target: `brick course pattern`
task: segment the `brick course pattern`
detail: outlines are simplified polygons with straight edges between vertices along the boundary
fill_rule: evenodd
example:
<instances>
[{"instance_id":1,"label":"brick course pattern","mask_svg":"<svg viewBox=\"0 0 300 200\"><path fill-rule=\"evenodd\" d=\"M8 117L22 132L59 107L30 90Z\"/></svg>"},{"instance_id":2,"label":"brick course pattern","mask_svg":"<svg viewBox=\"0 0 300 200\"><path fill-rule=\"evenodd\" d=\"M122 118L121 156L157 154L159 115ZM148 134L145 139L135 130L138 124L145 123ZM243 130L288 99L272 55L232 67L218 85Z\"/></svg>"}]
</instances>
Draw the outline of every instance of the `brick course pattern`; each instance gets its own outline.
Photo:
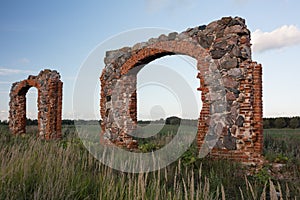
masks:
<instances>
[{"instance_id":1,"label":"brick course pattern","mask_svg":"<svg viewBox=\"0 0 300 200\"><path fill-rule=\"evenodd\" d=\"M45 139L61 138L61 126L62 104L62 88L63 84L61 80L58 72L54 70L52 71L47 69L42 71L36 76L31 75L25 80L18 82L13 83L11 88L10 95L10 100L9 104L10 108L9 115L9 127L12 133L16 135L21 135L26 133L26 95L28 91L31 87L37 88L38 92L37 107L38 105L38 137Z\"/></svg>"},{"instance_id":2,"label":"brick course pattern","mask_svg":"<svg viewBox=\"0 0 300 200\"><path fill-rule=\"evenodd\" d=\"M245 20L241 18L224 17L207 25L191 28L179 34L175 32L166 35L162 35L157 38L152 38L146 42L139 43L133 46L106 52L105 67L100 78L101 87L100 113L103 120L102 125L101 141L109 144L113 144L130 149L136 148L138 144L128 133L134 131L137 123L136 88L136 79L138 71L145 65L154 60L164 56L178 54L191 56L197 60L198 77L200 84L199 91L201 91L202 109L199 115L197 140L200 151L208 148L211 156L227 158L246 163L258 164L263 162L262 153L263 146L262 141L263 132L262 125L262 66L251 60L251 53L250 32L245 24ZM213 149L208 144L214 144Z\"/></svg>"}]
</instances>

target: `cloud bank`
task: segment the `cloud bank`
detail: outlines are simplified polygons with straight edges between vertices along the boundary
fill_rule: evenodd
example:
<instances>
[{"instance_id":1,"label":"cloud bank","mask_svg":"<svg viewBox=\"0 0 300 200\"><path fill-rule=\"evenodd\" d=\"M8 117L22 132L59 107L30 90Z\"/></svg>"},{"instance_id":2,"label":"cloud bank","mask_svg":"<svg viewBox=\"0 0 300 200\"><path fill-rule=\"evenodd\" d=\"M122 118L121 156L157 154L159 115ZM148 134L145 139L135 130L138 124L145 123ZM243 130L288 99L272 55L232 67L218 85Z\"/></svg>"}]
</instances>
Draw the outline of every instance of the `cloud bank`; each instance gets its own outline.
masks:
<instances>
[{"instance_id":1,"label":"cloud bank","mask_svg":"<svg viewBox=\"0 0 300 200\"><path fill-rule=\"evenodd\" d=\"M0 68L0 76L4 76L16 74L22 74L33 73L33 71L25 70L16 69Z\"/></svg>"},{"instance_id":2,"label":"cloud bank","mask_svg":"<svg viewBox=\"0 0 300 200\"><path fill-rule=\"evenodd\" d=\"M282 48L291 46L298 45L300 44L300 30L294 25L285 25L279 28L278 28L271 32L264 32L258 29L252 33L252 37L253 51L256 52L262 52L275 49L282 49Z\"/></svg>"}]
</instances>

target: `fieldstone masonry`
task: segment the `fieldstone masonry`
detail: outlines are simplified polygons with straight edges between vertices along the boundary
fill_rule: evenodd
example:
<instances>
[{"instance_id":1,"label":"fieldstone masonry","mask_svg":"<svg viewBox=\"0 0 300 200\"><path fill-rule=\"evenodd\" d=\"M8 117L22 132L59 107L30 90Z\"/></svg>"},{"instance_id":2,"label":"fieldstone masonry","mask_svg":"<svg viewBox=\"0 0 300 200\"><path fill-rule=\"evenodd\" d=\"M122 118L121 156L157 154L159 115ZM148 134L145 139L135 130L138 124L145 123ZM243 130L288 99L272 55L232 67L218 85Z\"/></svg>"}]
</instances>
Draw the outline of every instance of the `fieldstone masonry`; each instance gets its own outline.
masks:
<instances>
[{"instance_id":1,"label":"fieldstone masonry","mask_svg":"<svg viewBox=\"0 0 300 200\"><path fill-rule=\"evenodd\" d=\"M58 72L54 70L52 71L47 69L42 71L36 76L31 75L25 80L18 82L13 83L10 93L10 100L9 104L10 108L9 115L9 127L13 134L17 135L26 134L26 94L31 87L36 87L38 91L38 97L37 101L38 109L38 125L39 137L44 139L61 138L61 126L62 104L62 88L63 84L60 79L60 76Z\"/></svg>"},{"instance_id":2,"label":"fieldstone masonry","mask_svg":"<svg viewBox=\"0 0 300 200\"><path fill-rule=\"evenodd\" d=\"M212 149L210 155L231 159L242 162L258 164L262 162L262 138L263 134L262 123L262 66L251 60L250 32L246 27L244 19L237 17L225 17L207 25L191 28L179 34L175 32L150 39L146 42L139 43L133 46L106 52L105 67L100 78L101 84L101 90L100 111L102 119L102 127L101 140L106 143L111 143L131 149L137 147L137 142L129 135L135 128L137 123L136 90L136 77L138 72L143 66L156 59L164 56L178 54L191 56L197 60L198 76L200 83L199 91L201 91L202 109L199 116L197 141L199 146L199 150Z\"/></svg>"}]
</instances>

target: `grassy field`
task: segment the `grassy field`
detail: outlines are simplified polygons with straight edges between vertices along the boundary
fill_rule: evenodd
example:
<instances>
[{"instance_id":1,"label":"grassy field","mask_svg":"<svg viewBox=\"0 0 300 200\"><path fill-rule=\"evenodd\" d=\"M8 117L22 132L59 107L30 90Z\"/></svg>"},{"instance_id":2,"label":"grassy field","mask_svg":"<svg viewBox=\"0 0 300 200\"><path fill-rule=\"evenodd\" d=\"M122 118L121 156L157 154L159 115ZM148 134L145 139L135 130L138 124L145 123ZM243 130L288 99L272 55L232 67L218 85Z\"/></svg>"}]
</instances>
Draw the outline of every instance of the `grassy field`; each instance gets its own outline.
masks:
<instances>
[{"instance_id":1,"label":"grassy field","mask_svg":"<svg viewBox=\"0 0 300 200\"><path fill-rule=\"evenodd\" d=\"M0 199L134 199L258 199L277 199L278 195L284 199L300 199L300 156L299 152L300 136L300 130L265 130L264 150L265 158L271 162L254 174L250 174L245 166L235 163L223 160L214 161L207 158L198 160L196 146L194 145L177 161L165 168L155 172L133 174L116 171L102 164L89 154L78 137L73 126L67 126L63 127L64 138L59 141L42 141L35 138L36 127L27 127L27 135L22 137L15 137L10 134L7 126L0 126ZM176 131L176 127L165 127L158 136L142 141L140 151L147 151L159 148L164 142L157 144L156 140L167 142L172 135Z\"/></svg>"}]
</instances>

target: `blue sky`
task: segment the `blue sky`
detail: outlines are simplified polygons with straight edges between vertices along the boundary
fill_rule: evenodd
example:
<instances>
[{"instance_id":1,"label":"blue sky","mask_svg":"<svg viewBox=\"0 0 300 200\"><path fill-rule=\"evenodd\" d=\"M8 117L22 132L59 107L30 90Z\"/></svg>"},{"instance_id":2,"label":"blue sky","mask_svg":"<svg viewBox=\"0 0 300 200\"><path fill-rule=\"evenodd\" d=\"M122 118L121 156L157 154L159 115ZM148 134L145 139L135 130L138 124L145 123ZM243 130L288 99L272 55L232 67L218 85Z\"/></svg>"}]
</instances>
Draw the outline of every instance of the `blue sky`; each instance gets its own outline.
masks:
<instances>
[{"instance_id":1,"label":"blue sky","mask_svg":"<svg viewBox=\"0 0 300 200\"><path fill-rule=\"evenodd\" d=\"M187 28L209 23L224 16L240 16L246 19L247 27L252 31L253 55L253 60L263 64L264 82L264 117L300 115L300 107L299 103L300 97L299 89L300 83L300 65L297 60L300 49L300 2L296 0L215 0L208 1L190 0L139 0L109 1L93 0L87 1L71 0L61 1L55 0L51 1L15 0L11 1L3 0L0 4L0 120L7 119L8 113L9 92L12 82L23 80L30 74L37 74L41 69L48 68L59 70L64 84L63 111L63 118L73 118L73 90L76 77L84 61L97 46L112 37L127 31L152 27L164 30L174 30L180 33ZM30 89L27 95L28 117L34 118L36 114L36 89ZM150 107L139 108L140 118L147 118ZM178 113L170 113L172 109L166 109L164 112L166 116ZM156 108L152 100L148 98L150 102L145 104ZM188 73L182 67L178 73ZM90 113L90 118L97 118L94 113ZM166 65L167 61L157 62ZM100 55L99 61L101 64L103 59ZM163 94L155 93L155 97ZM169 97L160 97L165 100ZM99 113L96 107L95 113ZM151 93L151 88L147 90Z\"/></svg>"}]
</instances>

